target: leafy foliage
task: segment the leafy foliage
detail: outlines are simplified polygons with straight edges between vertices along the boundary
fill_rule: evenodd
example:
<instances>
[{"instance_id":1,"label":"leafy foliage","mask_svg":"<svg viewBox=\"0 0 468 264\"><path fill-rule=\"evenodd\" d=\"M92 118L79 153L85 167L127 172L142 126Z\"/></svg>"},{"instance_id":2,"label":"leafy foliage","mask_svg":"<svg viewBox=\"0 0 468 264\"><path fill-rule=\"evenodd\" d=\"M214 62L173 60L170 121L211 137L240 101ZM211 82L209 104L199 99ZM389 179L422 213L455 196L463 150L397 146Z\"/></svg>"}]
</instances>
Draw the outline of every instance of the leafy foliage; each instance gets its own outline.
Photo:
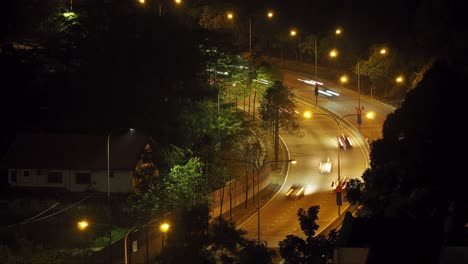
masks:
<instances>
[{"instance_id":1,"label":"leafy foliage","mask_svg":"<svg viewBox=\"0 0 468 264\"><path fill-rule=\"evenodd\" d=\"M363 182L359 179L357 178L353 178L348 181L346 189L346 194L345 199L352 205L360 204L361 203L361 199L362 193L364 186Z\"/></svg>"},{"instance_id":2,"label":"leafy foliage","mask_svg":"<svg viewBox=\"0 0 468 264\"><path fill-rule=\"evenodd\" d=\"M279 81L275 81L266 91L263 97L259 111L264 124L272 129L274 137L275 156L275 160L278 160L279 140L279 132L281 128L289 132L293 132L299 130L299 118L295 113L295 105L292 99L294 95L290 88L286 87Z\"/></svg>"},{"instance_id":3,"label":"leafy foliage","mask_svg":"<svg viewBox=\"0 0 468 264\"><path fill-rule=\"evenodd\" d=\"M457 155L446 155L457 150L459 145L447 144L447 140L452 137L450 128L455 124L450 120L463 120L463 112L457 110L457 107L464 104L464 98L452 96L451 89L465 89L468 85L466 81L466 74L454 64L439 60L433 64L417 87L410 91L401 107L387 117L383 127L383 138L372 143L371 166L363 175L365 187L362 194L362 202L366 209L372 212L374 216L389 218L396 218L414 220L433 220L442 222L448 216L454 219L454 228L448 231L449 237L455 241L460 239L464 223L468 220L466 197L463 193L466 182L465 178L441 179L441 175L457 175L455 164L463 164L462 158Z\"/></svg>"},{"instance_id":4,"label":"leafy foliage","mask_svg":"<svg viewBox=\"0 0 468 264\"><path fill-rule=\"evenodd\" d=\"M326 263L327 258L331 257L333 253L331 249L336 240L336 231L332 230L328 239L323 235L315 236L315 231L320 227L315 223L318 219L319 206L312 206L307 209L307 211L302 208L299 209L297 214L301 229L306 236L305 240L295 235L290 234L283 240L279 242L280 252L281 257L285 260L285 263Z\"/></svg>"},{"instance_id":5,"label":"leafy foliage","mask_svg":"<svg viewBox=\"0 0 468 264\"><path fill-rule=\"evenodd\" d=\"M283 85L280 81L276 81L269 87L268 87L263 97L264 97L259 110L263 121L269 124L277 125L278 127L287 131L296 131L299 127L299 118L295 114L295 105L292 99L294 95L292 91L287 87Z\"/></svg>"},{"instance_id":6,"label":"leafy foliage","mask_svg":"<svg viewBox=\"0 0 468 264\"><path fill-rule=\"evenodd\" d=\"M272 258L275 254L273 250L266 247L265 245L256 243L243 238L245 231L241 230L237 230L233 224L221 218L217 218L208 225L208 206L201 204L190 208L179 210L180 217L178 217L172 232L168 234L168 241L167 246L158 260L162 263L249 263L272 263Z\"/></svg>"},{"instance_id":7,"label":"leafy foliage","mask_svg":"<svg viewBox=\"0 0 468 264\"><path fill-rule=\"evenodd\" d=\"M190 158L188 162L184 165L177 165L172 168L165 182L166 189L170 200L174 205L174 209L180 206L192 206L206 199L207 192L205 178L202 171L204 164L197 158Z\"/></svg>"},{"instance_id":8,"label":"leafy foliage","mask_svg":"<svg viewBox=\"0 0 468 264\"><path fill-rule=\"evenodd\" d=\"M308 208L307 213L303 208L299 208L299 209L297 214L301 229L308 238L314 236L316 230L320 227L315 223L318 219L319 206L312 206Z\"/></svg>"}]
</instances>

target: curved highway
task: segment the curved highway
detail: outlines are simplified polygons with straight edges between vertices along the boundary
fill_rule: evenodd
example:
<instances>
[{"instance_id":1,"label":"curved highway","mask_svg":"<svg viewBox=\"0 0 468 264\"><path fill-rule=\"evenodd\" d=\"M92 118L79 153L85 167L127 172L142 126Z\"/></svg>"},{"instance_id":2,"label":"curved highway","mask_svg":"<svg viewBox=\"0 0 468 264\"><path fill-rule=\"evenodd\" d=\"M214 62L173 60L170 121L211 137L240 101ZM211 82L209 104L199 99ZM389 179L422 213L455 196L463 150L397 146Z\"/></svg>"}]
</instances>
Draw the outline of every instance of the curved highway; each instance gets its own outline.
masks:
<instances>
[{"instance_id":1,"label":"curved highway","mask_svg":"<svg viewBox=\"0 0 468 264\"><path fill-rule=\"evenodd\" d=\"M358 101L358 94L339 86L323 84L329 89L340 95L331 97L320 95L316 106L315 101L314 86L304 81L311 78L305 74L285 70L283 83L293 90L296 97L297 113L301 114L308 110L313 113L310 119L301 118L301 131L296 134L282 133L282 137L289 149L291 158L295 159L297 163L291 166L284 185L277 195L265 205L261 209L260 239L267 242L268 247L277 247L279 241L283 240L288 234L294 234L304 238L297 219L297 212L300 207L306 210L311 206L319 204L320 208L318 217L319 233L337 219L339 211L343 212L347 205L343 196L343 204L339 210L336 201L336 194L332 183L338 179L338 156L339 154L341 167L340 174L340 179L360 178L369 164L368 155L368 146L365 138L371 140L381 137L381 126L387 115L392 112L394 108L360 95L360 103L364 108L363 112L372 111L376 114L374 120L366 120L363 115L361 128L357 127L355 114ZM254 216L245 222L240 224L238 228L247 231L246 238L257 241L258 219ZM354 143L354 147L346 150L342 150L338 153L337 136L342 133L349 135ZM293 184L299 184L305 186L305 196L298 199L291 199L286 197L286 193ZM319 172L319 162L328 158L333 162L332 172L328 173Z\"/></svg>"}]
</instances>

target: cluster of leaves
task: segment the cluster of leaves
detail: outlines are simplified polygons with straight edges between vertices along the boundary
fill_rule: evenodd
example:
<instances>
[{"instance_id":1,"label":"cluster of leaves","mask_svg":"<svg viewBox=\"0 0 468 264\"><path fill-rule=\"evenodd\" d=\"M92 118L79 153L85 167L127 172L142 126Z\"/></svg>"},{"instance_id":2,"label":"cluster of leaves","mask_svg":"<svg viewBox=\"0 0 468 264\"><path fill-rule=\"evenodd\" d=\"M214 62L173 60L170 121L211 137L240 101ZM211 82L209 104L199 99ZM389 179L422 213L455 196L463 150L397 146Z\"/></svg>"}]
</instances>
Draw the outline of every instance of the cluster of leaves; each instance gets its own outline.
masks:
<instances>
[{"instance_id":1,"label":"cluster of leaves","mask_svg":"<svg viewBox=\"0 0 468 264\"><path fill-rule=\"evenodd\" d=\"M279 242L280 252L281 257L284 259L285 263L327 263L327 259L332 257L333 251L333 247L337 237L336 231L334 230L330 233L328 238L321 234L315 237L315 233L319 227L316 223L320 207L318 206L312 206L307 209L307 211L302 208L299 209L297 215L300 226L305 236L305 240L298 236L290 234L283 240Z\"/></svg>"},{"instance_id":2,"label":"cluster of leaves","mask_svg":"<svg viewBox=\"0 0 468 264\"><path fill-rule=\"evenodd\" d=\"M265 126L271 128L274 137L275 155L275 160L278 160L279 140L279 132L281 128L289 132L293 132L298 131L300 127L299 122L299 118L295 113L295 105L292 99L294 95L291 89L285 86L279 81L275 81L271 86L267 88L263 97L264 98L259 109L260 114Z\"/></svg>"},{"instance_id":3,"label":"cluster of leaves","mask_svg":"<svg viewBox=\"0 0 468 264\"><path fill-rule=\"evenodd\" d=\"M271 259L275 256L275 252L264 245L243 238L245 231L236 229L232 223L226 221L222 218L217 218L209 223L208 214L208 209L206 205L200 204L188 210L179 210L179 216L174 224L173 232L168 237L168 243L158 260L161 263L266 263L273 263Z\"/></svg>"},{"instance_id":4,"label":"cluster of leaves","mask_svg":"<svg viewBox=\"0 0 468 264\"><path fill-rule=\"evenodd\" d=\"M464 98L452 95L455 90L461 91L468 87L466 73L461 65L445 60L437 60L426 73L420 83L408 93L402 105L386 118L383 128L383 137L371 144L371 166L363 174L364 183L356 179L349 187L346 199L353 204L362 204L359 216L373 219L377 222L393 221L402 231L411 227L411 233L426 233L429 226L432 234L431 239L416 235L412 236L411 245L415 245L412 251L412 256L419 261L423 259L432 260L438 258L438 250L427 253L427 248L438 248L442 245L463 245L466 241L466 228L465 224L468 220L467 200L464 189L467 183L464 177L449 178L449 175L458 175L458 164L463 164L463 158L458 155L449 155L459 151L459 144L450 144L449 139L453 137L454 120L463 120L463 112L458 109L463 103ZM383 250L375 258L382 260L394 254ZM394 243L399 239L390 236L385 243ZM383 224L376 228L382 232L387 227ZM372 246L384 248L380 242Z\"/></svg>"}]
</instances>

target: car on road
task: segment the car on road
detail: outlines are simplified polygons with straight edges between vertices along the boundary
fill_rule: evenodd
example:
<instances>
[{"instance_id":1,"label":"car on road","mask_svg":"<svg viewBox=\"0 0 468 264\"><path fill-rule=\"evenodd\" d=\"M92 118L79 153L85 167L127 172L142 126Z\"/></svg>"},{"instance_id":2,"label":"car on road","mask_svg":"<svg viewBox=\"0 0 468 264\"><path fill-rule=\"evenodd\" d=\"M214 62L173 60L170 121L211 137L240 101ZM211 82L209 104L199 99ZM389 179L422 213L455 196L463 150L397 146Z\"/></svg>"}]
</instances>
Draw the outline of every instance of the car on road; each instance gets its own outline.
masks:
<instances>
[{"instance_id":1,"label":"car on road","mask_svg":"<svg viewBox=\"0 0 468 264\"><path fill-rule=\"evenodd\" d=\"M304 186L303 186L299 184L293 184L289 189L286 194L286 197L292 199L298 199L304 197Z\"/></svg>"},{"instance_id":2,"label":"car on road","mask_svg":"<svg viewBox=\"0 0 468 264\"><path fill-rule=\"evenodd\" d=\"M352 142L349 136L345 135L342 133L341 135L337 137L337 141L341 149L346 150L352 148L353 146Z\"/></svg>"},{"instance_id":3,"label":"car on road","mask_svg":"<svg viewBox=\"0 0 468 264\"><path fill-rule=\"evenodd\" d=\"M332 170L332 160L331 162L330 158L328 158L325 160L320 161L319 166L319 171L322 173L330 173Z\"/></svg>"}]
</instances>

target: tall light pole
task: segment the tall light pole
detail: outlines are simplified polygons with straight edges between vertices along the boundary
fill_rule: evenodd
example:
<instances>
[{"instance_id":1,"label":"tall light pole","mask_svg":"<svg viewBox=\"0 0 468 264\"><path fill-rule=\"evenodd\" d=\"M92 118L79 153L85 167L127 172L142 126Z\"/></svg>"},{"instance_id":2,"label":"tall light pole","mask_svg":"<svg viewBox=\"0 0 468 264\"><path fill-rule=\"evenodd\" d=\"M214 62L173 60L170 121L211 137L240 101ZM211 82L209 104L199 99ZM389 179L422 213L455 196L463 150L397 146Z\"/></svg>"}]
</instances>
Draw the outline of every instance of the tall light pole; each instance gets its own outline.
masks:
<instances>
[{"instance_id":1,"label":"tall light pole","mask_svg":"<svg viewBox=\"0 0 468 264\"><path fill-rule=\"evenodd\" d=\"M171 226L167 223L165 222L160 225L160 229L162 233L162 243L161 250L163 250L164 249L165 235L168 231L170 227Z\"/></svg>"},{"instance_id":2,"label":"tall light pole","mask_svg":"<svg viewBox=\"0 0 468 264\"><path fill-rule=\"evenodd\" d=\"M249 56L252 56L252 46L253 28L253 24L255 20L255 17L253 16L249 16L248 18L249 36ZM266 13L267 20L268 19L272 19L274 16L274 12L270 10ZM228 12L227 15L228 20L230 20L234 19L234 15L233 12Z\"/></svg>"},{"instance_id":3,"label":"tall light pole","mask_svg":"<svg viewBox=\"0 0 468 264\"><path fill-rule=\"evenodd\" d=\"M260 231L260 172L262 171L266 164L270 163L285 162L293 164L297 163L295 162L297 161L293 159L283 160L277 160L279 161L271 160L265 161L260 165L256 162L254 162L247 160L225 159L224 160L237 162L242 163L250 164L255 170L257 175L257 243L260 244L260 236L261 238Z\"/></svg>"},{"instance_id":4,"label":"tall light pole","mask_svg":"<svg viewBox=\"0 0 468 264\"><path fill-rule=\"evenodd\" d=\"M255 20L251 17L250 16L248 20L249 22L249 56L252 56L252 28L253 20Z\"/></svg>"},{"instance_id":5,"label":"tall light pole","mask_svg":"<svg viewBox=\"0 0 468 264\"><path fill-rule=\"evenodd\" d=\"M107 187L107 193L108 213L107 211L109 234L109 263L112 263L112 249L111 251L112 243L112 237L111 216L111 209L110 188L110 184L111 186L110 179L110 150L110 142L111 136L113 129L110 129L107 135ZM134 132L134 128L130 128L129 130L130 132Z\"/></svg>"},{"instance_id":6,"label":"tall light pole","mask_svg":"<svg viewBox=\"0 0 468 264\"><path fill-rule=\"evenodd\" d=\"M314 50L315 74L315 89L314 93L316 98L316 106L318 103L318 97L319 93L318 84L318 53L317 48L318 34L316 34L314 40ZM337 28L335 31L335 35L337 35L337 36L342 34L342 30L341 28ZM331 53L330 55L332 56Z\"/></svg>"},{"instance_id":7,"label":"tall light pole","mask_svg":"<svg viewBox=\"0 0 468 264\"><path fill-rule=\"evenodd\" d=\"M341 189L342 185L341 180L341 148L339 143L337 146L337 168L338 166L337 173L337 188L336 186L337 199L338 215L342 214L341 213ZM341 129L340 125L343 120L347 117L357 115L355 114L349 114L339 117L336 116L331 114L321 113L315 113L315 115L324 115L329 117L333 119L336 123L338 127L338 129ZM309 119L313 117L313 114L309 111L307 111L303 113L304 118ZM370 114L369 115L365 115L369 118L374 117L372 116L374 115Z\"/></svg>"},{"instance_id":8,"label":"tall light pole","mask_svg":"<svg viewBox=\"0 0 468 264\"><path fill-rule=\"evenodd\" d=\"M127 264L128 264L128 252L127 239L129 234L134 230L139 227L141 226L135 226L131 228L126 234L124 238L124 263Z\"/></svg>"},{"instance_id":9,"label":"tall light pole","mask_svg":"<svg viewBox=\"0 0 468 264\"><path fill-rule=\"evenodd\" d=\"M108 213L107 211L108 222L109 242L108 240L109 246L109 263L112 263L112 237L111 216L111 210L110 189L110 139L112 131L110 129L107 135L107 199Z\"/></svg>"},{"instance_id":10,"label":"tall light pole","mask_svg":"<svg viewBox=\"0 0 468 264\"><path fill-rule=\"evenodd\" d=\"M158 10L158 16L162 17L164 10L164 5L163 1L165 0L157 0ZM182 0L174 0L175 5L182 5ZM147 0L138 0L138 2L142 5L144 5L146 1Z\"/></svg>"},{"instance_id":11,"label":"tall light pole","mask_svg":"<svg viewBox=\"0 0 468 264\"><path fill-rule=\"evenodd\" d=\"M317 45L317 36L315 36L314 41L314 51L315 57L314 55L315 67L315 90L314 92L316 100L316 106L318 103L318 94L319 96L318 89L318 67L318 62Z\"/></svg>"}]
</instances>

